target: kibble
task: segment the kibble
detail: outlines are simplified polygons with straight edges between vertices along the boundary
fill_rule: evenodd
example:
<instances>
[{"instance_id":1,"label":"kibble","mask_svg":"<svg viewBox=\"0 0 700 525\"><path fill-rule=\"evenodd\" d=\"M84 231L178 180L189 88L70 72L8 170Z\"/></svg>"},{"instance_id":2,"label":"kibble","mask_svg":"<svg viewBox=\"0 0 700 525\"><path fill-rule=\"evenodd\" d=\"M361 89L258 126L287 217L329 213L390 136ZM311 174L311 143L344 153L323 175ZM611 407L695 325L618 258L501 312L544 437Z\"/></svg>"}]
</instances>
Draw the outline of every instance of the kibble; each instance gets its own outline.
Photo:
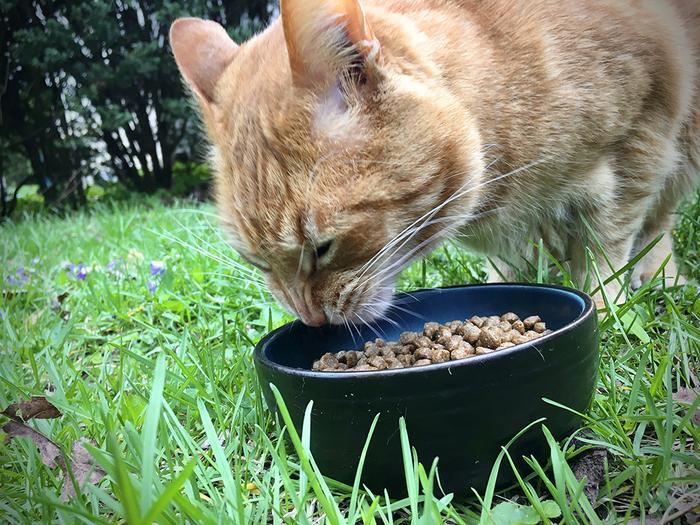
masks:
<instances>
[{"instance_id":1,"label":"kibble","mask_svg":"<svg viewBox=\"0 0 700 525\"><path fill-rule=\"evenodd\" d=\"M369 371L406 368L466 359L478 355L484 355L510 348L550 333L545 324L538 315L533 315L522 319L512 311L499 316L474 316L464 321L454 320L444 324L433 322L425 323L422 332L402 332L398 341L386 341L380 338L364 343L362 350L350 350L325 354L313 362L312 369L319 371L334 371L338 372Z\"/></svg>"}]
</instances>

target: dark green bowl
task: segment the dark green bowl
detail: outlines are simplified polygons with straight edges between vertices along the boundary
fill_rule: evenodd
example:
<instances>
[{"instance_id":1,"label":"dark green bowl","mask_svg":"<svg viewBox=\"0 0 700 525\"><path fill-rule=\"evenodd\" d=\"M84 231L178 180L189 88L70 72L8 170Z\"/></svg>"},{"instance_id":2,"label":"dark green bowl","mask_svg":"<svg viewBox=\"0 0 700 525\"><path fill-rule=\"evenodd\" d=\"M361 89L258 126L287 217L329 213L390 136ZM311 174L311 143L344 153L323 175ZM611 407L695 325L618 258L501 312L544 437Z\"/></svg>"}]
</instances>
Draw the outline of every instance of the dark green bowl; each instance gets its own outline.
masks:
<instances>
[{"instance_id":1,"label":"dark green bowl","mask_svg":"<svg viewBox=\"0 0 700 525\"><path fill-rule=\"evenodd\" d=\"M375 491L387 488L393 495L406 492L398 426L400 416L405 418L411 443L422 463L428 467L436 456L442 488L463 493L471 487L481 490L486 485L493 462L504 444L527 425L540 418L557 439L567 436L580 425L580 418L572 412L542 401L548 399L582 413L588 408L595 387L598 364L598 335L596 310L589 295L564 287L523 284L488 284L424 290L395 296L402 309L389 314L390 319L359 329L363 341L376 338L375 330L388 340L396 339L403 330L419 330L426 321L448 322L455 319L514 312L520 316L540 315L553 332L533 341L490 354L452 362L405 369L349 373L310 371L312 362L324 353L357 348L361 343L356 332L353 338L345 327L331 326L312 328L295 321L272 332L260 341L255 350L255 366L268 407L276 407L269 383L277 386L299 432L307 403L314 401L311 419L311 451L324 476L351 484L371 422L377 413L381 414L373 435L363 471L362 482ZM532 455L546 460L548 448L538 424L518 439L511 449L512 456ZM499 485L512 481L511 468L505 464L501 469Z\"/></svg>"}]
</instances>

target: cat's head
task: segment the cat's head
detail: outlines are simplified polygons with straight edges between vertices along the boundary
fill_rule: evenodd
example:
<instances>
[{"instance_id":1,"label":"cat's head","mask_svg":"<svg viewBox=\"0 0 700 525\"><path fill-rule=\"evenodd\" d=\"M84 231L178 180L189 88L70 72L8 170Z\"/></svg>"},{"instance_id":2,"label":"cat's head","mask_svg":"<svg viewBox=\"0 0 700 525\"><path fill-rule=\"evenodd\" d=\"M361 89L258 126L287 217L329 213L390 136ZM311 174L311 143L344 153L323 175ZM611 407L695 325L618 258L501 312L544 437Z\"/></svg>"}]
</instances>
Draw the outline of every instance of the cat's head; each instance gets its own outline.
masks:
<instances>
[{"instance_id":1,"label":"cat's head","mask_svg":"<svg viewBox=\"0 0 700 525\"><path fill-rule=\"evenodd\" d=\"M273 294L308 325L365 321L381 315L388 306L397 273L444 238L476 207L478 191L471 191L483 169L479 136L468 114L438 80L442 76L431 59L431 42L400 19L377 8L365 10L354 0L282 0L280 18L260 34L238 47L218 23L191 18L176 20L171 30L171 46L183 76L196 96L212 147L216 197L223 223L234 247L244 259L261 269Z\"/></svg>"}]
</instances>

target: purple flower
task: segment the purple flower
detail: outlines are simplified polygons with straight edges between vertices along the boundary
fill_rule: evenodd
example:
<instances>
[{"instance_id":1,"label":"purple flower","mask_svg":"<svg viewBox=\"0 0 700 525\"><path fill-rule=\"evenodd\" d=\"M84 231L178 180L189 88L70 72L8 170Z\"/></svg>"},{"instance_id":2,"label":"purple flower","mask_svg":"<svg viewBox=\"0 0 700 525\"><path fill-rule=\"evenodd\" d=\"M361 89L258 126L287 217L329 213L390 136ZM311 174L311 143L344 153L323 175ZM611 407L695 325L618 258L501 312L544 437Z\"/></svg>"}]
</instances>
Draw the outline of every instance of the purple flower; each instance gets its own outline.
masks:
<instances>
[{"instance_id":1,"label":"purple flower","mask_svg":"<svg viewBox=\"0 0 700 525\"><path fill-rule=\"evenodd\" d=\"M112 259L107 265L106 269L108 273L113 273L117 275L121 275L120 267L124 266L124 260L121 258Z\"/></svg>"},{"instance_id":2,"label":"purple flower","mask_svg":"<svg viewBox=\"0 0 700 525\"><path fill-rule=\"evenodd\" d=\"M27 274L24 268L25 267L18 267L16 271L17 279L23 284L28 282L29 280L29 274Z\"/></svg>"},{"instance_id":3,"label":"purple flower","mask_svg":"<svg viewBox=\"0 0 700 525\"><path fill-rule=\"evenodd\" d=\"M70 263L65 263L64 267L68 273L71 273L73 277L79 280L84 281L89 271L87 267L81 262L77 265Z\"/></svg>"},{"instance_id":4,"label":"purple flower","mask_svg":"<svg viewBox=\"0 0 700 525\"><path fill-rule=\"evenodd\" d=\"M14 286L20 288L23 286L23 282L18 279L15 276L11 275L6 277L6 281L10 286Z\"/></svg>"},{"instance_id":5,"label":"purple flower","mask_svg":"<svg viewBox=\"0 0 700 525\"><path fill-rule=\"evenodd\" d=\"M30 280L30 275L26 271L24 267L18 267L16 270L14 275L8 275L5 279L8 285L20 288Z\"/></svg>"},{"instance_id":6,"label":"purple flower","mask_svg":"<svg viewBox=\"0 0 700 525\"><path fill-rule=\"evenodd\" d=\"M165 267L165 263L161 261L151 261L150 266L150 272L151 276L160 276L164 273L166 269Z\"/></svg>"},{"instance_id":7,"label":"purple flower","mask_svg":"<svg viewBox=\"0 0 700 525\"><path fill-rule=\"evenodd\" d=\"M83 263L80 263L76 269L74 273L75 278L82 281L86 278L88 271L88 270L84 265Z\"/></svg>"},{"instance_id":8,"label":"purple flower","mask_svg":"<svg viewBox=\"0 0 700 525\"><path fill-rule=\"evenodd\" d=\"M158 287L158 282L156 281L147 281L146 285L150 293L153 294L155 293Z\"/></svg>"}]
</instances>

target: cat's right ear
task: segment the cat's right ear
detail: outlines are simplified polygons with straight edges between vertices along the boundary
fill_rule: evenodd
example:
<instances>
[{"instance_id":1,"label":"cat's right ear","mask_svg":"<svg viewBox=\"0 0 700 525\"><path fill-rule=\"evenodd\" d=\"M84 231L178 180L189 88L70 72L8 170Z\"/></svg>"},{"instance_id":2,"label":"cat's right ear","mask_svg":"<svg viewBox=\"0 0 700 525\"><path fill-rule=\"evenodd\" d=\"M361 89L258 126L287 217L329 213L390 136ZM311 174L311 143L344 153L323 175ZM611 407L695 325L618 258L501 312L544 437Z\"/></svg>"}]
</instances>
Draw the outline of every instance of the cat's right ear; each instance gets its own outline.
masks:
<instances>
[{"instance_id":1,"label":"cat's right ear","mask_svg":"<svg viewBox=\"0 0 700 525\"><path fill-rule=\"evenodd\" d=\"M224 71L234 58L239 46L231 39L224 28L216 22L195 18L179 18L172 25L170 31L170 43L178 67L184 79L204 104L213 103L216 84Z\"/></svg>"},{"instance_id":2,"label":"cat's right ear","mask_svg":"<svg viewBox=\"0 0 700 525\"><path fill-rule=\"evenodd\" d=\"M336 81L338 75L349 67L360 65L366 73L369 65L378 63L380 59L380 46L368 22L359 0L280 0L280 8L287 50L294 84L304 88L326 87Z\"/></svg>"}]
</instances>

